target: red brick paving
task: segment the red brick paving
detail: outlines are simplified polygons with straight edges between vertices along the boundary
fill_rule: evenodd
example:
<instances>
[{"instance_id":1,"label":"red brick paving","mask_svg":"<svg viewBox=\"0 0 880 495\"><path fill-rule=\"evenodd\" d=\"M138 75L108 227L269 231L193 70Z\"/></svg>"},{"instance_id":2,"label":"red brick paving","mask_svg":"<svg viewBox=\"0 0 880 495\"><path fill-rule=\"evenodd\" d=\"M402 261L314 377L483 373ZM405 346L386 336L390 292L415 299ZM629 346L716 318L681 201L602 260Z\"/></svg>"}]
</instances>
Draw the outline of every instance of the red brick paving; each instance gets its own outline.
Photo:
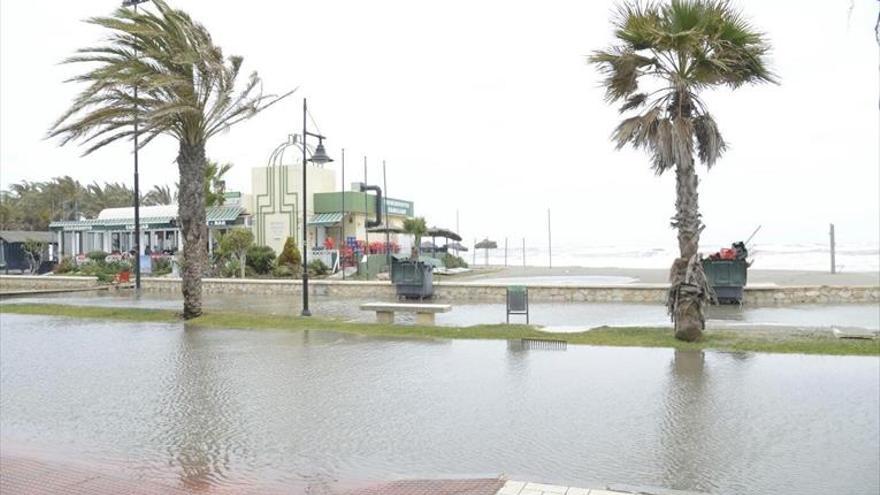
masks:
<instances>
[{"instance_id":1,"label":"red brick paving","mask_svg":"<svg viewBox=\"0 0 880 495\"><path fill-rule=\"evenodd\" d=\"M202 487L193 491L162 484L128 479L65 464L23 457L3 455L0 459L0 494L5 495L186 495L194 493L239 493L262 494L267 492L258 488ZM466 480L411 480L363 484L358 488L341 489L330 486L313 486L303 491L297 487L272 493L303 493L313 495L494 495L505 482L500 479L470 479Z\"/></svg>"}]
</instances>

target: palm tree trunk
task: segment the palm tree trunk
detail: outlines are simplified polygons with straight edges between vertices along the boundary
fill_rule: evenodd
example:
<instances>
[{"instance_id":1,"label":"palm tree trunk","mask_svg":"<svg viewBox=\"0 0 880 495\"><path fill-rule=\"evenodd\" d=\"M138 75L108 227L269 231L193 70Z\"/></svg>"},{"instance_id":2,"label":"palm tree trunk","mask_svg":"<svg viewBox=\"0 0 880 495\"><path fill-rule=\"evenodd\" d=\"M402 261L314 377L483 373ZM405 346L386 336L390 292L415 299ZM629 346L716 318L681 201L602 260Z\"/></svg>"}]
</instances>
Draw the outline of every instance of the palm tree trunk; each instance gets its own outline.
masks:
<instances>
[{"instance_id":1,"label":"palm tree trunk","mask_svg":"<svg viewBox=\"0 0 880 495\"><path fill-rule=\"evenodd\" d=\"M677 228L680 257L673 262L670 275L671 287L666 305L674 323L675 335L677 339L691 342L700 339L705 325L703 309L705 302L713 296L707 284L698 253L700 234L704 227L701 222L698 204L698 180L691 153L681 153L687 156L676 167L676 214L671 225Z\"/></svg>"},{"instance_id":2,"label":"palm tree trunk","mask_svg":"<svg viewBox=\"0 0 880 495\"><path fill-rule=\"evenodd\" d=\"M202 289L201 280L207 261L207 230L204 188L204 172L206 163L204 143L192 144L181 142L177 159L180 174L179 199L179 216L183 241L182 288L184 303L183 316L185 320L202 315Z\"/></svg>"}]
</instances>

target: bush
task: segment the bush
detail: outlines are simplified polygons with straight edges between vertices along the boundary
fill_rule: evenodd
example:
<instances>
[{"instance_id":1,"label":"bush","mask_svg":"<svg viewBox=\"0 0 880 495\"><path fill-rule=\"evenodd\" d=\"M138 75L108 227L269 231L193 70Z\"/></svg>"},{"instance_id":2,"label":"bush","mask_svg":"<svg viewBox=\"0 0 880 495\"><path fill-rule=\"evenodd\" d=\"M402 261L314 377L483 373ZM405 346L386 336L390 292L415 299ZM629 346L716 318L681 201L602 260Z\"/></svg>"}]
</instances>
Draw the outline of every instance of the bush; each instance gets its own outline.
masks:
<instances>
[{"instance_id":1,"label":"bush","mask_svg":"<svg viewBox=\"0 0 880 495\"><path fill-rule=\"evenodd\" d=\"M54 273L59 274L70 273L76 269L76 265L72 257L68 256L64 256L60 261L55 268Z\"/></svg>"},{"instance_id":2,"label":"bush","mask_svg":"<svg viewBox=\"0 0 880 495\"><path fill-rule=\"evenodd\" d=\"M276 264L272 271L272 276L280 278L298 278L302 276L302 269L300 265L280 264Z\"/></svg>"},{"instance_id":3,"label":"bush","mask_svg":"<svg viewBox=\"0 0 880 495\"><path fill-rule=\"evenodd\" d=\"M256 274L268 274L273 268L274 262L276 258L276 254L272 248L268 246L252 246L247 250L246 259L247 266L253 269Z\"/></svg>"},{"instance_id":4,"label":"bush","mask_svg":"<svg viewBox=\"0 0 880 495\"><path fill-rule=\"evenodd\" d=\"M468 264L460 257L447 253L443 256L442 260L446 268L467 268Z\"/></svg>"},{"instance_id":5,"label":"bush","mask_svg":"<svg viewBox=\"0 0 880 495\"><path fill-rule=\"evenodd\" d=\"M154 259L152 274L159 276L168 274L172 272L172 265L170 257L159 257Z\"/></svg>"},{"instance_id":6,"label":"bush","mask_svg":"<svg viewBox=\"0 0 880 495\"><path fill-rule=\"evenodd\" d=\"M285 243L281 253L278 257L278 265L288 265L301 267L302 263L302 257L294 240L292 237L288 237Z\"/></svg>"},{"instance_id":7,"label":"bush","mask_svg":"<svg viewBox=\"0 0 880 495\"><path fill-rule=\"evenodd\" d=\"M329 271L329 267L325 264L319 259L314 259L308 263L308 272L310 276L322 276L326 275Z\"/></svg>"},{"instance_id":8,"label":"bush","mask_svg":"<svg viewBox=\"0 0 880 495\"><path fill-rule=\"evenodd\" d=\"M86 257L90 260L96 263L104 263L106 258L110 254L99 250L91 251L91 252L87 253Z\"/></svg>"}]
</instances>

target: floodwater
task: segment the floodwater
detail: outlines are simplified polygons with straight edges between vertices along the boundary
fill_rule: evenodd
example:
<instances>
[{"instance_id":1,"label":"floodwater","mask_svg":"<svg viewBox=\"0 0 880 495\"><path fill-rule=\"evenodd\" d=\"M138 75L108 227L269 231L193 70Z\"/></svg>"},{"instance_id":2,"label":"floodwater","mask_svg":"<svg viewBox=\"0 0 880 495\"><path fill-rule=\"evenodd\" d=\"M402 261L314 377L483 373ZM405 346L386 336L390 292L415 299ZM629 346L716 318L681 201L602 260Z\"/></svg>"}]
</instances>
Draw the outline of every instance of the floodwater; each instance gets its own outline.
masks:
<instances>
[{"instance_id":1,"label":"floodwater","mask_svg":"<svg viewBox=\"0 0 880 495\"><path fill-rule=\"evenodd\" d=\"M880 308L875 304L842 304L832 305L810 304L804 305L770 306L735 305L713 306L708 309L707 328L712 329L758 330L767 331L829 331L833 327L880 331ZM545 326L548 331L579 331L600 326L642 326L659 327L671 325L664 305L631 303L555 303L530 303L530 323ZM30 303L48 303L77 305L174 309L182 309L182 301L177 294L143 292L139 297L127 291L83 294L61 294L48 296L7 299L1 304ZM278 315L298 315L301 307L299 295L237 295L205 294L204 303L208 310L242 311ZM435 319L438 325L460 326L482 324L501 323L505 322L505 304L455 301L451 312L438 314ZM375 321L375 314L359 310L360 303L371 302L365 299L347 299L313 296L310 300L312 313L319 316L337 317L355 321ZM396 319L402 323L414 323L414 314L399 314ZM525 322L524 316L511 316L511 323Z\"/></svg>"},{"instance_id":2,"label":"floodwater","mask_svg":"<svg viewBox=\"0 0 880 495\"><path fill-rule=\"evenodd\" d=\"M728 494L801 493L877 494L880 486L880 359L876 358L675 351L670 349L614 348L570 346L565 351L525 350L515 342L382 339L313 331L297 332L201 329L183 324L130 323L0 314L0 437L5 453L17 445L36 447L98 465L111 466L122 475L213 491L245 486L277 487L351 480L498 475L583 486L611 482Z\"/></svg>"}]
</instances>

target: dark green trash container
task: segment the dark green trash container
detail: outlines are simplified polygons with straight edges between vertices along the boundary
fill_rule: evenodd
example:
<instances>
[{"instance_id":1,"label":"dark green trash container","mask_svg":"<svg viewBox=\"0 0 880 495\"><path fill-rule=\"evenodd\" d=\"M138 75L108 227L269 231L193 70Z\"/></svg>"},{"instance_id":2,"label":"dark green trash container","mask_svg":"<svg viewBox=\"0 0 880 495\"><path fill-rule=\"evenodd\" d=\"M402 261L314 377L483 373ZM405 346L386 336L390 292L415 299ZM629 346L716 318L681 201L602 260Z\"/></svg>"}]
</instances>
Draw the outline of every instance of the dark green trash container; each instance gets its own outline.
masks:
<instances>
[{"instance_id":1,"label":"dark green trash container","mask_svg":"<svg viewBox=\"0 0 880 495\"><path fill-rule=\"evenodd\" d=\"M433 283L432 266L424 262L408 260L393 260L391 270L391 279L392 283L395 287L398 298L411 299L425 299L433 297Z\"/></svg>"},{"instance_id":2,"label":"dark green trash container","mask_svg":"<svg viewBox=\"0 0 880 495\"><path fill-rule=\"evenodd\" d=\"M708 260L703 260L703 266L709 283L715 291L719 303L736 304L741 304L743 299L743 290L747 282L747 273L748 263L744 260Z\"/></svg>"}]
</instances>

